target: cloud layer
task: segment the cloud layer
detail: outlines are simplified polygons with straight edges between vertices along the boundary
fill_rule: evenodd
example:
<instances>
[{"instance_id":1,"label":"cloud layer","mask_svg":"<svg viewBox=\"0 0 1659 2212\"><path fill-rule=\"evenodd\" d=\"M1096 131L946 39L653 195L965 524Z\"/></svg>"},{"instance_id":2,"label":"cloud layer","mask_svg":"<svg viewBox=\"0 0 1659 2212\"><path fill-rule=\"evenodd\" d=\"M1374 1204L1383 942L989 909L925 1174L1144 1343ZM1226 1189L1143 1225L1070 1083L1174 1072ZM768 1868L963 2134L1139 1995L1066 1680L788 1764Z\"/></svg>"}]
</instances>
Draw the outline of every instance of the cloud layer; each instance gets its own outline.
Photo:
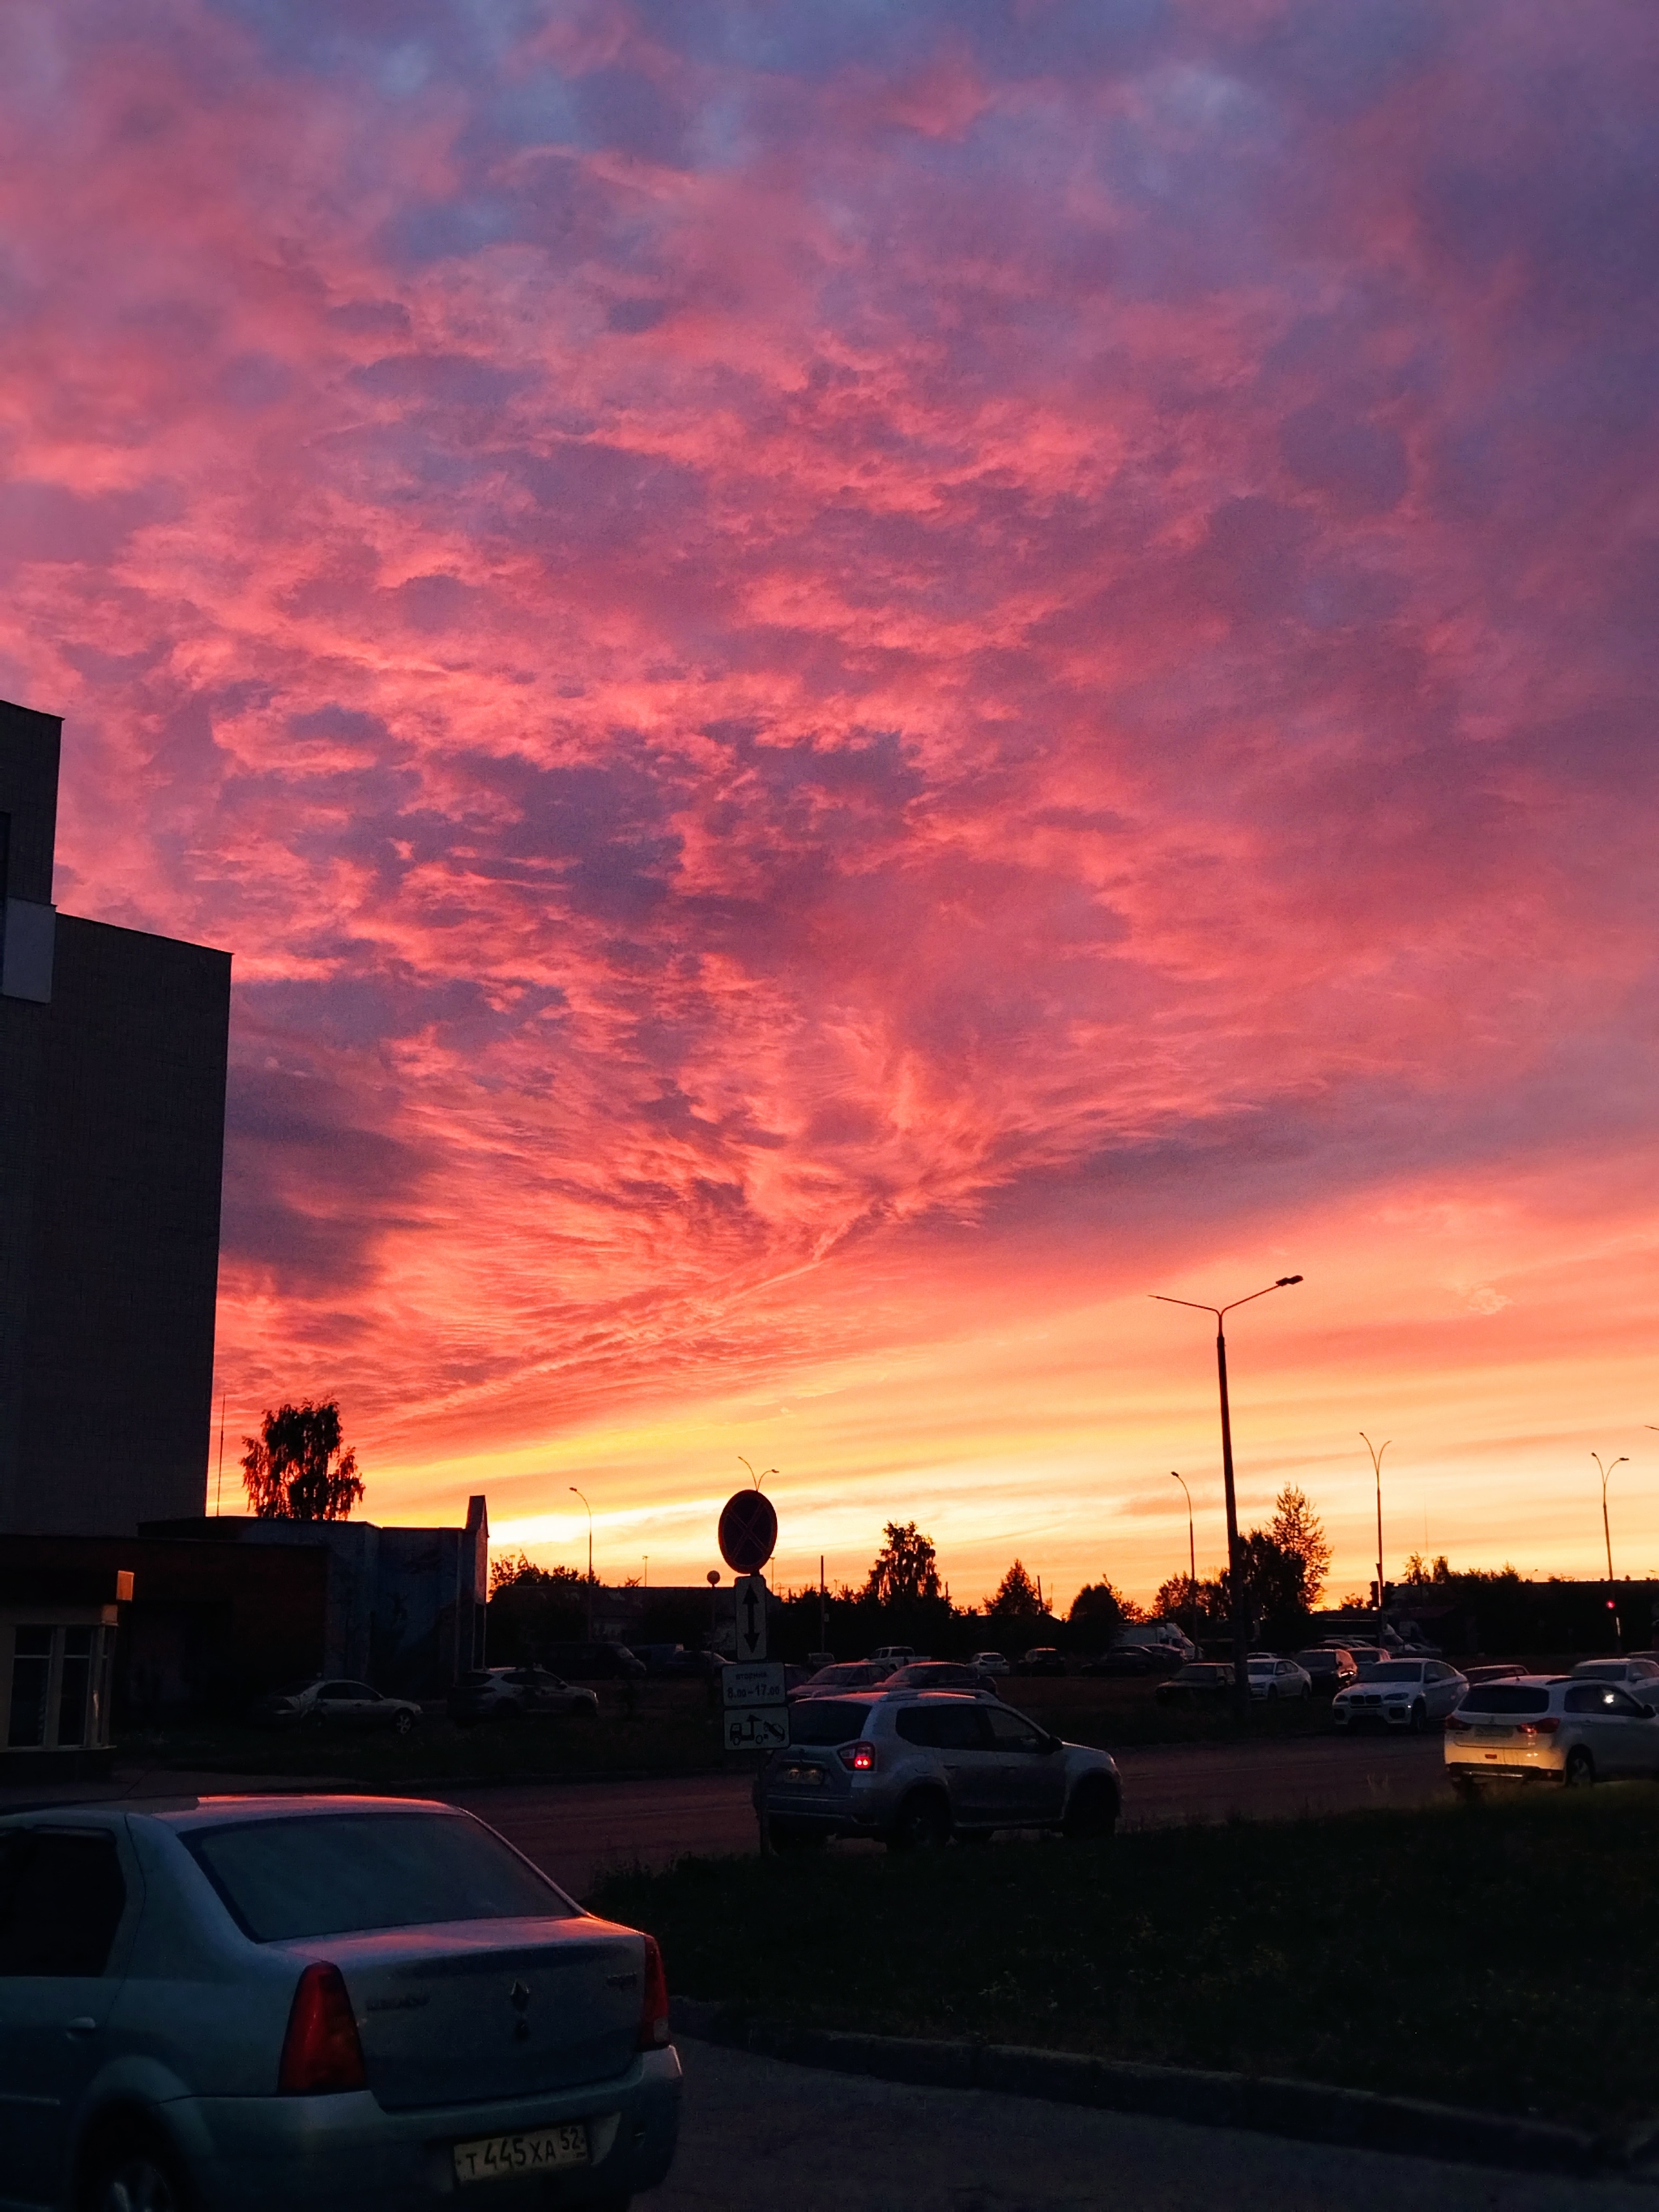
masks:
<instances>
[{"instance_id":1,"label":"cloud layer","mask_svg":"<svg viewBox=\"0 0 1659 2212\"><path fill-rule=\"evenodd\" d=\"M1656 603L1659 23L1643 4L1304 0L978 0L836 8L285 0L15 1L0 23L3 687L69 717L58 898L71 908L231 945L237 979L221 1370L244 1422L276 1391L338 1389L389 1517L425 1507L435 1466L489 1473L498 1510L537 1510L536 1459L606 1426L669 1423L617 1480L641 1511L685 1493L689 1445L727 1466L750 1413L842 1358L951 1358L1013 1287L1026 1314L1062 1310L1348 1222L1490 1202L1532 1224L1504 1262L1575 1265L1585 1220L1630 1253L1612 1326L1636 1364L1651 1238ZM921 1377L885 1405L900 1447L822 1437L825 1480L906 1476L952 1510L937 1397ZM1559 1308L1481 1276L1456 1307L1540 1363ZM1017 1360L988 1381L998 1466L1050 1481ZM1621 1200L1545 1229L1536 1194L1617 1158ZM1103 1537L1079 1494L1054 1543L1081 1567ZM1297 1354L1329 1383L1335 1316ZM1078 1412L1111 1433L1112 1388ZM1526 1426L1553 1437L1559 1393Z\"/></svg>"}]
</instances>

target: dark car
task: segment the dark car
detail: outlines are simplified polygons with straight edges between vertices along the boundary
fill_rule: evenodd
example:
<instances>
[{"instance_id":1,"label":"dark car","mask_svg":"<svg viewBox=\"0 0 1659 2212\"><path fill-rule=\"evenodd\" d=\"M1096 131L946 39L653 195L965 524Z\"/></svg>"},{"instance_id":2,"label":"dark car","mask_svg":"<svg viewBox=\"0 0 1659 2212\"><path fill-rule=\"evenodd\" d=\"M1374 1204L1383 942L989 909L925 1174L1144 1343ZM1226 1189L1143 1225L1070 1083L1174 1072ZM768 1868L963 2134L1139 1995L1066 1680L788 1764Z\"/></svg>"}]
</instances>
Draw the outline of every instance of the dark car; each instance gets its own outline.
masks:
<instances>
[{"instance_id":1,"label":"dark car","mask_svg":"<svg viewBox=\"0 0 1659 2212\"><path fill-rule=\"evenodd\" d=\"M647 1669L629 1649L620 1644L597 1641L553 1644L544 1651L541 1659L548 1669L571 1682L644 1679Z\"/></svg>"},{"instance_id":2,"label":"dark car","mask_svg":"<svg viewBox=\"0 0 1659 2212\"><path fill-rule=\"evenodd\" d=\"M1021 1675L1050 1677L1066 1675L1067 1669L1064 1656L1054 1647L1036 1647L1028 1650L1017 1664L1015 1671Z\"/></svg>"},{"instance_id":3,"label":"dark car","mask_svg":"<svg viewBox=\"0 0 1659 2212\"><path fill-rule=\"evenodd\" d=\"M1315 1693L1332 1695L1358 1678L1358 1668L1351 1653L1344 1647L1321 1645L1303 1650L1295 1655L1296 1660L1310 1679Z\"/></svg>"},{"instance_id":4,"label":"dark car","mask_svg":"<svg viewBox=\"0 0 1659 2212\"><path fill-rule=\"evenodd\" d=\"M1182 1666L1174 1675L1158 1684L1154 1696L1159 1705L1189 1705L1224 1698L1233 1689L1234 1679L1232 1666L1213 1662L1196 1662Z\"/></svg>"},{"instance_id":5,"label":"dark car","mask_svg":"<svg viewBox=\"0 0 1659 2212\"><path fill-rule=\"evenodd\" d=\"M1182 1664L1180 1653L1169 1645L1135 1645L1115 1646L1085 1662L1081 1670L1083 1674L1092 1677L1146 1679L1170 1675Z\"/></svg>"},{"instance_id":6,"label":"dark car","mask_svg":"<svg viewBox=\"0 0 1659 2212\"><path fill-rule=\"evenodd\" d=\"M993 1678L978 1668L961 1662L923 1661L900 1668L889 1677L884 1686L889 1691L959 1691L973 1694L995 1696L997 1692Z\"/></svg>"}]
</instances>

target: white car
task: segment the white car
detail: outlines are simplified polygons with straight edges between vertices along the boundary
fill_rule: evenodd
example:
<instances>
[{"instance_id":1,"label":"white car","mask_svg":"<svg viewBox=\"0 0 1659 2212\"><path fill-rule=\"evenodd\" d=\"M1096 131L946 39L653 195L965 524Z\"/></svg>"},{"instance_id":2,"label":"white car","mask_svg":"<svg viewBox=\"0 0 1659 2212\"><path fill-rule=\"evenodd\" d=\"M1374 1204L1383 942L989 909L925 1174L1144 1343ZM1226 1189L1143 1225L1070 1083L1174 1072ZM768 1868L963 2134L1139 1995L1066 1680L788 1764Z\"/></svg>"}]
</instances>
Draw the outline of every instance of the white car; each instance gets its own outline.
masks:
<instances>
[{"instance_id":1,"label":"white car","mask_svg":"<svg viewBox=\"0 0 1659 2212\"><path fill-rule=\"evenodd\" d=\"M1312 1690L1312 1678L1295 1660L1260 1655L1250 1656L1247 1662L1249 1692L1253 1698L1274 1701L1309 1697Z\"/></svg>"},{"instance_id":2,"label":"white car","mask_svg":"<svg viewBox=\"0 0 1659 2212\"><path fill-rule=\"evenodd\" d=\"M1469 1689L1465 1676L1441 1660L1400 1657L1377 1664L1357 1683L1339 1692L1333 1701L1333 1719L1338 1728L1354 1729L1373 1724L1420 1733L1455 1711Z\"/></svg>"},{"instance_id":3,"label":"white car","mask_svg":"<svg viewBox=\"0 0 1659 2212\"><path fill-rule=\"evenodd\" d=\"M1573 1679L1613 1683L1623 1688L1639 1703L1650 1708L1659 1707L1659 1662L1639 1657L1582 1661L1571 1669Z\"/></svg>"},{"instance_id":4,"label":"white car","mask_svg":"<svg viewBox=\"0 0 1659 2212\"><path fill-rule=\"evenodd\" d=\"M1005 1655L999 1651L984 1651L973 1654L969 1664L983 1674L1006 1676L1011 1673L1010 1662Z\"/></svg>"},{"instance_id":5,"label":"white car","mask_svg":"<svg viewBox=\"0 0 1659 2212\"><path fill-rule=\"evenodd\" d=\"M1531 1676L1474 1686L1447 1723L1444 1753L1447 1778L1459 1795L1472 1796L1487 1787L1541 1781L1575 1786L1623 1776L1650 1778L1659 1774L1659 1711L1639 1702L1618 1683L1575 1677Z\"/></svg>"}]
</instances>

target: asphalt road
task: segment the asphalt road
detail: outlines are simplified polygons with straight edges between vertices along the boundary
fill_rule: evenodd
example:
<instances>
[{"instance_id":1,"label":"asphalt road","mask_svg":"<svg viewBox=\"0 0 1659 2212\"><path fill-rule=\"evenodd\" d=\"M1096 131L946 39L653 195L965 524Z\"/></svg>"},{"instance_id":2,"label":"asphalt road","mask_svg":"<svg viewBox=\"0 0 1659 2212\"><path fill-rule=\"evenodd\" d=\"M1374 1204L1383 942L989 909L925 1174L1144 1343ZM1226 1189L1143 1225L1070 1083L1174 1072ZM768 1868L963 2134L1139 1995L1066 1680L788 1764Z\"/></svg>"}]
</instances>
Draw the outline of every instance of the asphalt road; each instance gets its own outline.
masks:
<instances>
[{"instance_id":1,"label":"asphalt road","mask_svg":"<svg viewBox=\"0 0 1659 2212\"><path fill-rule=\"evenodd\" d=\"M981 2091L924 2089L811 2069L682 2039L679 2045L686 2081L680 2149L667 2183L635 2201L644 2212L1654 2212L1651 2186L1530 2177L1066 2106Z\"/></svg>"},{"instance_id":2,"label":"asphalt road","mask_svg":"<svg viewBox=\"0 0 1659 2212\"><path fill-rule=\"evenodd\" d=\"M1442 1745L1437 1738L1330 1737L1230 1745L1163 1746L1116 1753L1123 1784L1126 1826L1136 1827L1416 1805L1437 1800L1444 1790ZM748 1776L738 1773L629 1784L591 1783L499 1785L445 1793L495 1826L580 1898L607 1866L665 1865L684 1854L721 1854L753 1850L757 1841ZM869 1852L877 1845L850 1844L836 1849Z\"/></svg>"}]
</instances>

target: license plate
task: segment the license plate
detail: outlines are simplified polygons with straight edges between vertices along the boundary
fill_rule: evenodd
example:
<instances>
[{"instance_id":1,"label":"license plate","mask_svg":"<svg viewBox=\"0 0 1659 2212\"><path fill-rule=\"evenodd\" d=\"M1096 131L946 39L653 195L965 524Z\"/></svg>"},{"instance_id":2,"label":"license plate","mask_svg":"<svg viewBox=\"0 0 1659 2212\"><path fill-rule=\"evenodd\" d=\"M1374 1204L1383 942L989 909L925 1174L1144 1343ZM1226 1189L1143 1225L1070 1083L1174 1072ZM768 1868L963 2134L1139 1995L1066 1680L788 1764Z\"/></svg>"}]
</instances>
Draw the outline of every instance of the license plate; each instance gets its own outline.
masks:
<instances>
[{"instance_id":1,"label":"license plate","mask_svg":"<svg viewBox=\"0 0 1659 2212\"><path fill-rule=\"evenodd\" d=\"M587 2164L590 2154L586 2123L578 2122L555 2127L473 2140L453 2146L453 2160L457 2181L460 2185Z\"/></svg>"}]
</instances>

